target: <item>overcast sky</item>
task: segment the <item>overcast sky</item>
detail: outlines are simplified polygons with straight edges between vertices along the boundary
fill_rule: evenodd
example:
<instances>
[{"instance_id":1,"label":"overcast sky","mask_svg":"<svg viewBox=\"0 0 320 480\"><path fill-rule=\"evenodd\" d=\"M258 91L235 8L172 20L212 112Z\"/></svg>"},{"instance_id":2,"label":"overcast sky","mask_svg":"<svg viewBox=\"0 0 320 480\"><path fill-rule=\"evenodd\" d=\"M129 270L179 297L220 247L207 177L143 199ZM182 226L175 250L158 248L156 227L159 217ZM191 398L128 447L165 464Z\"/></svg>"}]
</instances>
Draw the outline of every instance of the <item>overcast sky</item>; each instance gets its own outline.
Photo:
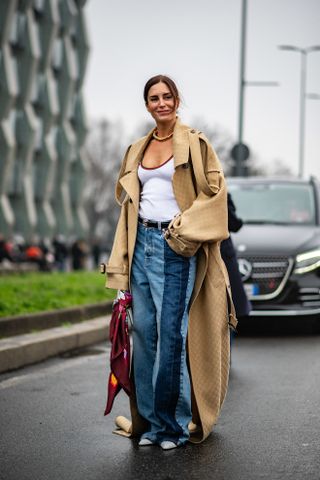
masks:
<instances>
[{"instance_id":1,"label":"overcast sky","mask_svg":"<svg viewBox=\"0 0 320 480\"><path fill-rule=\"evenodd\" d=\"M148 116L142 98L142 90L147 79L158 73L166 73L175 80L182 94L184 104L180 111L180 117L186 124L199 116L211 127L216 125L228 132L236 139L238 130L241 0L165 0L159 1L145 0L87 0L86 13L91 49L84 89L87 112L90 120L105 117L112 119L122 119L129 133ZM245 100L244 140L264 165L280 161L290 166L294 173L298 172L299 146L299 109L300 53L281 51L276 47L281 44L294 45L303 48L320 44L320 0L248 0L246 70L246 80L251 81L278 81L279 87L245 87ZM320 100L306 99L305 174L320 175ZM310 53L307 58L307 92L320 94L320 51Z\"/></svg>"}]
</instances>

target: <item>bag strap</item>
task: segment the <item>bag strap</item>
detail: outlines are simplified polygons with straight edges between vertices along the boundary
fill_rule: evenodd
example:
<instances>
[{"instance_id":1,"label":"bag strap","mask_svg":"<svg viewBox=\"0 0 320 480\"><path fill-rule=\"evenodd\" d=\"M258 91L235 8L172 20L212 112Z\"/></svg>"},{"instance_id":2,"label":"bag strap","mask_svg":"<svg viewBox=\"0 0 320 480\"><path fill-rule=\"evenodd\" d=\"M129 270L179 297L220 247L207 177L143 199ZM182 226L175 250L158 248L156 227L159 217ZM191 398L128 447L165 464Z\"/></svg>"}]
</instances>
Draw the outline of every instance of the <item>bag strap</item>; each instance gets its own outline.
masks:
<instances>
[{"instance_id":1,"label":"bag strap","mask_svg":"<svg viewBox=\"0 0 320 480\"><path fill-rule=\"evenodd\" d=\"M199 137L196 131L193 129L188 131L189 139L190 151L192 163L197 185L201 191L208 196L212 196L212 192L207 182L204 171L201 150Z\"/></svg>"}]
</instances>

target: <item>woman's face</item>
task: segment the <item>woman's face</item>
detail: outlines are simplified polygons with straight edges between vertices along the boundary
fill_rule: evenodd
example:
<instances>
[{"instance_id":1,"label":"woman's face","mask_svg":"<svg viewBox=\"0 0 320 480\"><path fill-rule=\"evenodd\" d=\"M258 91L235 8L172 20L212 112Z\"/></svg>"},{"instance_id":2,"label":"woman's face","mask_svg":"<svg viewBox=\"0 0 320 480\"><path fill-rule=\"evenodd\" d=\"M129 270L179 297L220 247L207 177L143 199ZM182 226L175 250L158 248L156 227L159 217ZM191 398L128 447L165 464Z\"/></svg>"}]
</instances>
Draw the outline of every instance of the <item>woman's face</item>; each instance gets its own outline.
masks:
<instances>
[{"instance_id":1,"label":"woman's face","mask_svg":"<svg viewBox=\"0 0 320 480\"><path fill-rule=\"evenodd\" d=\"M175 121L176 116L176 112L179 105L179 100L175 99L166 83L160 82L150 88L148 93L147 106L146 104L147 109L156 122L157 123L163 123Z\"/></svg>"}]
</instances>

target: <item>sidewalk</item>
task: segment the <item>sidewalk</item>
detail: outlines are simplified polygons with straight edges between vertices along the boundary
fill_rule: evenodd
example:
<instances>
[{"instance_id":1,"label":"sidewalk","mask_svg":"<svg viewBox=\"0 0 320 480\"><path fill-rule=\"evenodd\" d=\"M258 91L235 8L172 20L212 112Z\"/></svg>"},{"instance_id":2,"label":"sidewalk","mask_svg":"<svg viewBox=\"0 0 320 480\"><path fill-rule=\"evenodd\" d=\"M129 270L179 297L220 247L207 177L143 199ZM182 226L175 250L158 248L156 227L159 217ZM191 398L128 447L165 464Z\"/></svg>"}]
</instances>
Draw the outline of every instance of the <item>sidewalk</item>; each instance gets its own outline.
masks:
<instances>
[{"instance_id":1,"label":"sidewalk","mask_svg":"<svg viewBox=\"0 0 320 480\"><path fill-rule=\"evenodd\" d=\"M0 319L0 373L2 373L36 363L59 354L96 343L108 339L110 315L112 306L112 301L105 303L54 311Z\"/></svg>"}]
</instances>

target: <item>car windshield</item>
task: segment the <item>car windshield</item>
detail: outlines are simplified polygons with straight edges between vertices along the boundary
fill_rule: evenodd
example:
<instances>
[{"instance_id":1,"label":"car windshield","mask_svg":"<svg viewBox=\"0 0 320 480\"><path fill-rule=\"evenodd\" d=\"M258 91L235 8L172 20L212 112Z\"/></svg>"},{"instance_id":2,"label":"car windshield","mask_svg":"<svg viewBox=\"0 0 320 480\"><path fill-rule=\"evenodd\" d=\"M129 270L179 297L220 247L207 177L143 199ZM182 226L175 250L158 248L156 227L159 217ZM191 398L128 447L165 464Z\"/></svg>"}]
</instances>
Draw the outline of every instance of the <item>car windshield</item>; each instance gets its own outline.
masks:
<instances>
[{"instance_id":1,"label":"car windshield","mask_svg":"<svg viewBox=\"0 0 320 480\"><path fill-rule=\"evenodd\" d=\"M262 223L281 224L315 224L315 204L313 192L311 185L285 184L268 184L258 183L254 185L230 183L228 187L237 209L237 215L246 223L251 223L258 224Z\"/></svg>"}]
</instances>

